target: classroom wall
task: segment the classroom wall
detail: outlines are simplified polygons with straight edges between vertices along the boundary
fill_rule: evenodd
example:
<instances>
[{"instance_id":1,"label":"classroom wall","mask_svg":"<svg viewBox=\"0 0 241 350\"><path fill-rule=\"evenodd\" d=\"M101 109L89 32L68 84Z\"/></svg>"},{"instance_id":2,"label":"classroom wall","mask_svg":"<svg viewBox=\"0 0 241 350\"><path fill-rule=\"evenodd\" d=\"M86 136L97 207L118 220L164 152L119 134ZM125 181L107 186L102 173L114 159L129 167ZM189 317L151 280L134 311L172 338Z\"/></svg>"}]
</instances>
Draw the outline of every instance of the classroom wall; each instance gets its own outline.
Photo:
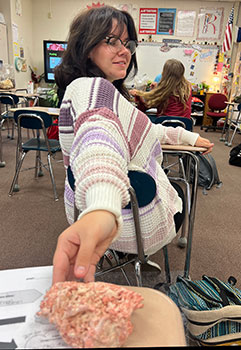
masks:
<instances>
[{"instance_id":1,"label":"classroom wall","mask_svg":"<svg viewBox=\"0 0 241 350\"><path fill-rule=\"evenodd\" d=\"M15 51L19 56L19 50L21 46L24 50L24 59L26 59L27 65L27 72L19 72L15 69L15 81L17 87L27 87L28 80L31 80L29 66L33 66L34 64L32 52L33 52L33 41L34 33L32 28L33 18L34 13L32 6L32 0L21 0L22 8L22 17L16 14L15 4L15 0L11 0L11 8L12 24L17 25L18 31L18 44L16 48L14 43L12 43L13 57L13 61L15 58ZM13 34L12 37L13 40Z\"/></svg>"},{"instance_id":2,"label":"classroom wall","mask_svg":"<svg viewBox=\"0 0 241 350\"><path fill-rule=\"evenodd\" d=\"M32 0L21 0L22 8L22 16L16 15L15 0L0 0L0 10L3 14L7 25L8 47L9 53L9 64L15 66L15 59L19 54L19 48L22 47L24 48L24 57L27 61L27 64L33 64L32 45L33 34L32 25ZM19 72L14 68L15 76L15 81L16 87L27 87L27 83L31 78L29 69L28 67L26 72ZM18 45L14 44L14 32L11 27L14 26L17 28L18 40Z\"/></svg>"},{"instance_id":3,"label":"classroom wall","mask_svg":"<svg viewBox=\"0 0 241 350\"><path fill-rule=\"evenodd\" d=\"M22 16L17 16L15 10L15 0L0 0L0 12L7 13L5 17L9 17L8 22L10 33L12 23L17 24L19 33L19 40L24 49L25 58L27 59L27 65L31 65L36 71L37 75L41 74L44 70L43 55L43 40L51 39L60 40L66 40L70 23L76 14L87 6L99 1L71 0L20 0L22 7ZM146 0L135 0L132 2L127 3L136 22L137 31L139 27L139 8L143 7L158 8L176 8L177 10L192 10L196 11L198 16L200 7L211 8L224 8L223 27L224 32L227 21L231 8L234 2L237 9L239 6L239 2L227 1L204 1L194 0L190 1L170 0L149 0L148 5ZM17 87L26 87L28 82L31 78L29 67L26 72L15 72L15 78ZM12 36L9 32L9 48L10 63L14 61L14 47L12 41ZM176 36L152 35L152 40L161 42L163 38L179 38ZM191 42L196 39L197 30L197 26L195 25L194 37L181 38L183 42ZM99 2L116 6L125 5L114 0ZM147 40L148 35L139 35L139 39ZM220 40L217 44L221 44L223 38L223 32Z\"/></svg>"},{"instance_id":4,"label":"classroom wall","mask_svg":"<svg viewBox=\"0 0 241 350\"><path fill-rule=\"evenodd\" d=\"M7 27L7 31L8 43L7 42L8 50L9 53L8 54L10 60L10 55L12 59L12 50L10 53L9 46L9 42L13 41L9 39L11 39L11 30L8 28L11 28L11 13L10 4L10 0L0 0L0 11L4 16L5 22Z\"/></svg>"}]
</instances>

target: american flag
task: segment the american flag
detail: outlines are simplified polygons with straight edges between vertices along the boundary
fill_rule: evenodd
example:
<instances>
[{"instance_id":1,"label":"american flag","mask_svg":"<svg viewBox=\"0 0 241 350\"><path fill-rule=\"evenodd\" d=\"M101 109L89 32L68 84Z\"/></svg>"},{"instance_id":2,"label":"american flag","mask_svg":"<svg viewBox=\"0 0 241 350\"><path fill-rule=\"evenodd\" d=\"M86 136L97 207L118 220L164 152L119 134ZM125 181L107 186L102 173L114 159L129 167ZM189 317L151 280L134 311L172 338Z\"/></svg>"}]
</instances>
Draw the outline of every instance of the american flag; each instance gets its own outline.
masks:
<instances>
[{"instance_id":1,"label":"american flag","mask_svg":"<svg viewBox=\"0 0 241 350\"><path fill-rule=\"evenodd\" d=\"M222 51L223 53L231 49L232 39L232 31L233 25L234 11L234 7L232 7L232 9L230 13L224 36L224 39L222 47Z\"/></svg>"}]
</instances>

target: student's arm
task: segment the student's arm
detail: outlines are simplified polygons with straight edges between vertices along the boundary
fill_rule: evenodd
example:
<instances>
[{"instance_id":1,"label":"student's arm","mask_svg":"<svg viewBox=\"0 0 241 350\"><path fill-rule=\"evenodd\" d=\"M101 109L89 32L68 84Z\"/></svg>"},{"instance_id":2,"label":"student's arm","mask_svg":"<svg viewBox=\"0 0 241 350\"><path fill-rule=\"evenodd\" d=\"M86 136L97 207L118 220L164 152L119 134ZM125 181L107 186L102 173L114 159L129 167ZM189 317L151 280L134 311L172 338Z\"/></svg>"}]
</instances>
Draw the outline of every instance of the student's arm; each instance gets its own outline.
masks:
<instances>
[{"instance_id":1,"label":"student's arm","mask_svg":"<svg viewBox=\"0 0 241 350\"><path fill-rule=\"evenodd\" d=\"M126 137L123 133L119 118L110 110L106 108L103 108L92 111L88 111L84 114L87 120L78 127L78 119L85 118L81 113L75 124L76 131L71 151L70 164L75 180L75 202L77 207L81 213L76 221L60 235L53 261L54 268L53 277L53 283L70 279L83 278L85 282L94 280L95 267L100 258L112 242L117 239L120 234L122 226L122 217L121 213L122 207L126 206L129 202L129 182L127 166L129 159L129 150Z\"/></svg>"},{"instance_id":2,"label":"student's arm","mask_svg":"<svg viewBox=\"0 0 241 350\"><path fill-rule=\"evenodd\" d=\"M98 210L88 213L78 220L64 231L59 237L53 261L53 283L82 278L86 282L90 282L94 281L94 276L96 268L96 265L107 249L116 235L117 225L115 217L111 212Z\"/></svg>"},{"instance_id":3,"label":"student's arm","mask_svg":"<svg viewBox=\"0 0 241 350\"><path fill-rule=\"evenodd\" d=\"M177 128L170 127L166 127L160 124L158 124L154 125L157 134L156 134L161 144L167 144L188 145L207 148L206 154L211 152L214 145L214 144L209 141L208 139L204 138L203 138L197 133L192 132L188 131L181 127L175 127Z\"/></svg>"}]
</instances>

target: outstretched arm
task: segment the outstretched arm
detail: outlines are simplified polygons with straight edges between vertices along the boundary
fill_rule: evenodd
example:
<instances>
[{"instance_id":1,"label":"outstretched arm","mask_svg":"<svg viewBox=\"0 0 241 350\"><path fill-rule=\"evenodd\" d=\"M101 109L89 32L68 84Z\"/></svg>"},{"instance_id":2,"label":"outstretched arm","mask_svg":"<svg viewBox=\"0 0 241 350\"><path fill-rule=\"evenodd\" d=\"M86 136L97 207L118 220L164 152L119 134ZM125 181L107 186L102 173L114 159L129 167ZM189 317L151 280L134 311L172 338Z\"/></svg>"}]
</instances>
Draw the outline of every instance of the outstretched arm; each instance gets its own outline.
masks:
<instances>
[{"instance_id":1,"label":"outstretched arm","mask_svg":"<svg viewBox=\"0 0 241 350\"><path fill-rule=\"evenodd\" d=\"M86 282L94 281L94 276L96 268L96 265L113 240L117 230L117 225L115 217L112 213L104 210L98 210L86 214L64 231L59 237L53 261L53 284L57 282L66 281L64 280L82 279Z\"/></svg>"},{"instance_id":2,"label":"outstretched arm","mask_svg":"<svg viewBox=\"0 0 241 350\"><path fill-rule=\"evenodd\" d=\"M207 151L202 154L206 154L211 152L214 145L214 143L212 143L207 139L202 137L197 133L186 130L182 127L175 127L177 128L164 126L160 124L155 124L154 126L158 137L161 143L161 144L186 145L190 145L200 147L207 148Z\"/></svg>"}]
</instances>

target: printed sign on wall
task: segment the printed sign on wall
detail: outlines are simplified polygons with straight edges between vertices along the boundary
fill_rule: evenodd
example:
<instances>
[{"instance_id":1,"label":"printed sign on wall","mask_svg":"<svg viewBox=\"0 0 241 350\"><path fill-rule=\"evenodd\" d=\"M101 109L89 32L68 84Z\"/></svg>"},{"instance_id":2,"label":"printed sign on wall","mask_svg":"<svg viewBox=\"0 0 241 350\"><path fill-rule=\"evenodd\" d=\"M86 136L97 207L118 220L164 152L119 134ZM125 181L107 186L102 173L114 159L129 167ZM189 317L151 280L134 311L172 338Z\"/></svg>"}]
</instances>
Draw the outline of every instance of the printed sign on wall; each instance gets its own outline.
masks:
<instances>
[{"instance_id":1,"label":"printed sign on wall","mask_svg":"<svg viewBox=\"0 0 241 350\"><path fill-rule=\"evenodd\" d=\"M176 35L179 36L183 36L190 37L194 35L194 28L196 16L196 11L178 11L177 16L177 26Z\"/></svg>"},{"instance_id":2,"label":"printed sign on wall","mask_svg":"<svg viewBox=\"0 0 241 350\"><path fill-rule=\"evenodd\" d=\"M139 27L139 34L156 34L157 13L157 9L155 8L140 8Z\"/></svg>"},{"instance_id":3,"label":"printed sign on wall","mask_svg":"<svg viewBox=\"0 0 241 350\"><path fill-rule=\"evenodd\" d=\"M157 30L157 34L172 35L174 34L175 24L176 13L176 9L167 9L159 8L158 11L158 19Z\"/></svg>"},{"instance_id":4,"label":"printed sign on wall","mask_svg":"<svg viewBox=\"0 0 241 350\"><path fill-rule=\"evenodd\" d=\"M211 9L205 8L201 8L198 17L198 30L197 39L200 40L216 40L220 39L223 22L223 13L224 9L223 8Z\"/></svg>"}]
</instances>

